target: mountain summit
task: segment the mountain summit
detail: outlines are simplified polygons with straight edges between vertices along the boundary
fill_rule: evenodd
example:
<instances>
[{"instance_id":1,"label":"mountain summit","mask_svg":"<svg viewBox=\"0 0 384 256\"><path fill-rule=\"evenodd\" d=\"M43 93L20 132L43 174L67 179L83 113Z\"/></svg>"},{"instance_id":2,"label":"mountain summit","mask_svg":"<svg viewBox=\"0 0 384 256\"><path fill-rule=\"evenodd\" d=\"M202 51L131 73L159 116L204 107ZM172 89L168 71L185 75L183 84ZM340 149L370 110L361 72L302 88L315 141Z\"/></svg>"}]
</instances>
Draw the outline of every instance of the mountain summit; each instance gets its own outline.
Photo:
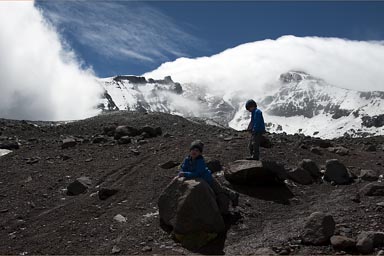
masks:
<instances>
[{"instance_id":1,"label":"mountain summit","mask_svg":"<svg viewBox=\"0 0 384 256\"><path fill-rule=\"evenodd\" d=\"M263 111L269 132L302 133L306 135L317 136L325 138L333 138L343 136L368 136L384 134L384 115L382 111L384 104L384 91L362 92L336 87L319 78L314 77L302 71L290 71L280 75L271 88L273 88L262 96L237 94L236 92L215 94L198 84L188 83L181 84L173 81L170 76L160 80L156 80L149 78L133 76L119 76L99 80L105 91L104 98L99 106L106 111L121 110L128 110L171 113L187 117L197 117L212 121L217 124L231 127L238 130L242 130L246 128L249 121L249 114L244 108L244 102L249 98L254 98Z\"/></svg>"}]
</instances>

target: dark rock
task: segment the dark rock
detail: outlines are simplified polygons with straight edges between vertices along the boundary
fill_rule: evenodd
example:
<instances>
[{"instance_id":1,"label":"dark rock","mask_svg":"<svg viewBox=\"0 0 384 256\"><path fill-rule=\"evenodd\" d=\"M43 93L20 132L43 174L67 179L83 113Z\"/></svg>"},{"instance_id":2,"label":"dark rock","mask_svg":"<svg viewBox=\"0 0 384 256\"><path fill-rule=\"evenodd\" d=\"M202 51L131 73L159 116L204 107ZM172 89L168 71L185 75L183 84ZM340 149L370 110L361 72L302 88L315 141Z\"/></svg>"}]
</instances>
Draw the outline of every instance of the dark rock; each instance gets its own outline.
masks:
<instances>
[{"instance_id":1,"label":"dark rock","mask_svg":"<svg viewBox=\"0 0 384 256\"><path fill-rule=\"evenodd\" d=\"M92 143L96 144L100 143L104 143L108 141L104 136L95 136L97 137L93 138Z\"/></svg>"},{"instance_id":2,"label":"dark rock","mask_svg":"<svg viewBox=\"0 0 384 256\"><path fill-rule=\"evenodd\" d=\"M254 253L253 251L253 255L277 255L272 249L268 248L258 248Z\"/></svg>"},{"instance_id":3,"label":"dark rock","mask_svg":"<svg viewBox=\"0 0 384 256\"><path fill-rule=\"evenodd\" d=\"M322 153L319 147L311 147L310 150L311 152L318 155L322 155Z\"/></svg>"},{"instance_id":4,"label":"dark rock","mask_svg":"<svg viewBox=\"0 0 384 256\"><path fill-rule=\"evenodd\" d=\"M120 137L118 140L118 144L128 144L132 142L132 139L128 136L122 136L124 137Z\"/></svg>"},{"instance_id":5,"label":"dark rock","mask_svg":"<svg viewBox=\"0 0 384 256\"><path fill-rule=\"evenodd\" d=\"M225 225L216 201L215 194L207 183L201 179L194 179L186 180L182 178L178 178L173 180L166 188L161 195L158 202L160 218L163 223L173 229L177 239L181 241L184 246L189 245L195 247L200 247L210 241L208 234L212 233L217 234L225 231Z\"/></svg>"},{"instance_id":6,"label":"dark rock","mask_svg":"<svg viewBox=\"0 0 384 256\"><path fill-rule=\"evenodd\" d=\"M206 164L208 168L211 172L212 173L220 172L222 170L222 166L219 160L212 159L208 158L204 159L206 160Z\"/></svg>"},{"instance_id":7,"label":"dark rock","mask_svg":"<svg viewBox=\"0 0 384 256\"><path fill-rule=\"evenodd\" d=\"M313 180L309 172L305 170L302 168L299 167L295 169L288 172L288 177L295 182L304 185L308 185L313 183Z\"/></svg>"},{"instance_id":8,"label":"dark rock","mask_svg":"<svg viewBox=\"0 0 384 256\"><path fill-rule=\"evenodd\" d=\"M162 131L161 127L156 127L155 129L157 136L161 136L162 135Z\"/></svg>"},{"instance_id":9,"label":"dark rock","mask_svg":"<svg viewBox=\"0 0 384 256\"><path fill-rule=\"evenodd\" d=\"M140 152L136 149L131 149L131 152L135 155L140 155Z\"/></svg>"},{"instance_id":10,"label":"dark rock","mask_svg":"<svg viewBox=\"0 0 384 256\"><path fill-rule=\"evenodd\" d=\"M115 135L115 133L117 126L115 125L109 125L103 128L103 133L106 135L111 137Z\"/></svg>"},{"instance_id":11,"label":"dark rock","mask_svg":"<svg viewBox=\"0 0 384 256\"><path fill-rule=\"evenodd\" d=\"M141 133L147 133L149 137L147 138L156 137L158 135L158 131L156 129L158 128L154 128L149 126L146 126L140 129Z\"/></svg>"},{"instance_id":12,"label":"dark rock","mask_svg":"<svg viewBox=\"0 0 384 256\"><path fill-rule=\"evenodd\" d=\"M105 200L112 196L116 194L119 190L115 189L101 188L98 192L98 196L100 200Z\"/></svg>"},{"instance_id":13,"label":"dark rock","mask_svg":"<svg viewBox=\"0 0 384 256\"><path fill-rule=\"evenodd\" d=\"M87 177L80 177L73 182L68 185L67 188L67 195L74 196L84 193L85 193L90 186L91 184L91 180Z\"/></svg>"},{"instance_id":14,"label":"dark rock","mask_svg":"<svg viewBox=\"0 0 384 256\"><path fill-rule=\"evenodd\" d=\"M115 131L114 137L117 141L118 140L122 137L127 136L132 137L136 136L140 134L140 131L137 129L133 127L127 126L118 126Z\"/></svg>"},{"instance_id":15,"label":"dark rock","mask_svg":"<svg viewBox=\"0 0 384 256\"><path fill-rule=\"evenodd\" d=\"M230 182L235 184L258 185L275 185L282 184L282 181L287 178L287 173L283 166L275 162L269 161L240 160L230 163L228 168L225 171L225 178Z\"/></svg>"},{"instance_id":16,"label":"dark rock","mask_svg":"<svg viewBox=\"0 0 384 256\"><path fill-rule=\"evenodd\" d=\"M309 217L305 224L303 232L301 234L302 242L305 244L322 245L328 243L331 236L333 236L335 229L335 223L332 216L321 212L313 212Z\"/></svg>"},{"instance_id":17,"label":"dark rock","mask_svg":"<svg viewBox=\"0 0 384 256\"><path fill-rule=\"evenodd\" d=\"M369 152L373 152L377 151L376 146L371 144L372 145L367 145L365 148L365 150Z\"/></svg>"},{"instance_id":18,"label":"dark rock","mask_svg":"<svg viewBox=\"0 0 384 256\"><path fill-rule=\"evenodd\" d=\"M379 177L379 175L377 171L371 170L361 170L359 177L363 180L368 181L377 181Z\"/></svg>"},{"instance_id":19,"label":"dark rock","mask_svg":"<svg viewBox=\"0 0 384 256\"><path fill-rule=\"evenodd\" d=\"M349 154L349 150L347 148L341 147L332 147L328 148L328 151L333 152L331 153L335 153L339 155L344 156Z\"/></svg>"},{"instance_id":20,"label":"dark rock","mask_svg":"<svg viewBox=\"0 0 384 256\"><path fill-rule=\"evenodd\" d=\"M75 139L71 138L67 138L63 140L62 143L61 148L64 149L65 149L76 146L77 143Z\"/></svg>"},{"instance_id":21,"label":"dark rock","mask_svg":"<svg viewBox=\"0 0 384 256\"><path fill-rule=\"evenodd\" d=\"M261 136L260 145L260 147L267 148L272 148L272 143L270 139L265 135L265 134Z\"/></svg>"},{"instance_id":22,"label":"dark rock","mask_svg":"<svg viewBox=\"0 0 384 256\"><path fill-rule=\"evenodd\" d=\"M3 141L5 142L0 142L0 149L15 150L20 148L20 146L18 142L14 141Z\"/></svg>"},{"instance_id":23,"label":"dark rock","mask_svg":"<svg viewBox=\"0 0 384 256\"><path fill-rule=\"evenodd\" d=\"M145 246L142 248L142 252L148 252L152 251L152 248L149 246Z\"/></svg>"},{"instance_id":24,"label":"dark rock","mask_svg":"<svg viewBox=\"0 0 384 256\"><path fill-rule=\"evenodd\" d=\"M356 245L356 241L353 239L343 236L332 236L330 239L332 245L335 250L346 251L352 251L354 250Z\"/></svg>"},{"instance_id":25,"label":"dark rock","mask_svg":"<svg viewBox=\"0 0 384 256\"><path fill-rule=\"evenodd\" d=\"M379 232L370 231L366 232L363 232L358 235L357 240L356 247L358 251L359 252L363 254L368 254L372 253L374 248L376 248L380 247L384 245L384 232Z\"/></svg>"},{"instance_id":26,"label":"dark rock","mask_svg":"<svg viewBox=\"0 0 384 256\"><path fill-rule=\"evenodd\" d=\"M364 187L360 189L360 193L361 195L370 196L384 196L384 183L378 182L373 182L364 186Z\"/></svg>"},{"instance_id":27,"label":"dark rock","mask_svg":"<svg viewBox=\"0 0 384 256\"><path fill-rule=\"evenodd\" d=\"M180 165L180 163L172 160L159 165L162 169L171 169L175 167Z\"/></svg>"},{"instance_id":28,"label":"dark rock","mask_svg":"<svg viewBox=\"0 0 384 256\"><path fill-rule=\"evenodd\" d=\"M300 162L299 162L298 166L307 171L308 171L313 178L316 179L320 178L322 174L321 173L319 168L315 162L310 159L304 159Z\"/></svg>"},{"instance_id":29,"label":"dark rock","mask_svg":"<svg viewBox=\"0 0 384 256\"><path fill-rule=\"evenodd\" d=\"M339 185L346 184L350 184L352 180L352 179L349 172L345 166L340 162L336 159L326 160L326 167L324 177L325 180L330 182L334 182L334 183Z\"/></svg>"}]
</instances>

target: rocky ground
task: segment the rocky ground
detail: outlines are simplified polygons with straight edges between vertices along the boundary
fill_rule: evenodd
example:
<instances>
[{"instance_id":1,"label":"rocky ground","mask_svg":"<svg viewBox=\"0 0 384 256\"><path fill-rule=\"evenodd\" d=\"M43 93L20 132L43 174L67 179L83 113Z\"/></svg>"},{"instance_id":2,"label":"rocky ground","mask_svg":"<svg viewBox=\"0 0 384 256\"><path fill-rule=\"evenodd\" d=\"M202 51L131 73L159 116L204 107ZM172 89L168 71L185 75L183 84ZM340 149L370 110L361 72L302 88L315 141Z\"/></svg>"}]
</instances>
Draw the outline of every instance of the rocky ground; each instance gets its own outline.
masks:
<instances>
[{"instance_id":1,"label":"rocky ground","mask_svg":"<svg viewBox=\"0 0 384 256\"><path fill-rule=\"evenodd\" d=\"M200 138L205 144L204 156L219 160L227 169L229 162L247 157L248 134L201 123L166 114L117 112L71 123L24 122L0 119L0 148L13 150L8 154L0 157L0 254L192 254L174 241L168 233L160 227L157 202L162 191L176 174L177 168L165 169L159 166L169 161L181 162L187 153L190 142ZM371 182L357 177L350 185L339 185L329 182L316 182L310 185L301 185L290 180L284 187L251 187L233 186L223 178L222 173L218 173L219 179L241 193L239 207L226 219L228 230L206 246L192 253L213 254L253 254L257 253L302 254L327 254L344 253L329 244L320 245L305 245L300 236L307 218L314 212L321 211L332 216L336 225L335 234L355 239L362 231L384 231L384 196L360 196L359 189ZM327 159L337 159L347 167L352 174L359 176L362 169L375 171L378 180L384 173L384 136L360 139L343 138L327 141L296 135L268 134L273 147L261 149L262 159L282 162L287 170L295 168L302 159L311 159L323 169ZM115 125L127 125L138 128L148 125L152 127L161 127L162 135L154 137L148 131L145 137L115 139L105 134ZM78 195L68 195L67 186L80 177L88 177L89 186L85 192ZM373 253L377 254L383 248L379 246Z\"/></svg>"}]
</instances>

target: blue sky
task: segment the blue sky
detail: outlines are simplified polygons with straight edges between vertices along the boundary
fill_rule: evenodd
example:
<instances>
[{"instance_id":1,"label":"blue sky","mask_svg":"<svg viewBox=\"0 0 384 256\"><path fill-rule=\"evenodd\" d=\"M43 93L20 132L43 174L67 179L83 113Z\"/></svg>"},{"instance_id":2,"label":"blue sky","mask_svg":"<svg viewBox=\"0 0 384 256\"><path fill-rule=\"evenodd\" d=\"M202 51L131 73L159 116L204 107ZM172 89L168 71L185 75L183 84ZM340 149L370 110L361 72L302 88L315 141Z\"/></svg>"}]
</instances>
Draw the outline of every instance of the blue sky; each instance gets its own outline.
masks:
<instances>
[{"instance_id":1,"label":"blue sky","mask_svg":"<svg viewBox=\"0 0 384 256\"><path fill-rule=\"evenodd\" d=\"M85 67L91 66L99 78L121 74L142 74L157 68L160 64L182 57L196 57L212 55L244 43L267 39L275 39L285 35L331 37L336 37L354 40L384 40L384 2L301 2L252 2L218 1L206 2L164 1L144 2L120 1L36 1L35 5L43 11L43 15L55 26L68 48L73 50Z\"/></svg>"}]
</instances>

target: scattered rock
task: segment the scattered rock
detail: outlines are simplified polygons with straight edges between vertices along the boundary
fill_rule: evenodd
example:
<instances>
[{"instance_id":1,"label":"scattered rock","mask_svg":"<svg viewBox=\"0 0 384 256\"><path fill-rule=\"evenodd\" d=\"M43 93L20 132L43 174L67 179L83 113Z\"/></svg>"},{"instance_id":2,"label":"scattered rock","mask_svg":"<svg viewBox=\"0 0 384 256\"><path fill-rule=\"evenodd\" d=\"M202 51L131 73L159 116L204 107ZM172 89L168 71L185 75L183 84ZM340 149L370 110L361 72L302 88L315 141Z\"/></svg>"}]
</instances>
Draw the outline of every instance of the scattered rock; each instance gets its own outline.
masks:
<instances>
[{"instance_id":1,"label":"scattered rock","mask_svg":"<svg viewBox=\"0 0 384 256\"><path fill-rule=\"evenodd\" d=\"M118 144L128 144L132 142L132 141L131 137L127 136L123 136L118 139Z\"/></svg>"},{"instance_id":2,"label":"scattered rock","mask_svg":"<svg viewBox=\"0 0 384 256\"><path fill-rule=\"evenodd\" d=\"M269 161L240 160L238 160L229 164L229 168L226 169L224 173L226 179L230 182L235 184L256 185L272 185L283 184L283 180L287 179L287 173L283 166L275 162Z\"/></svg>"},{"instance_id":3,"label":"scattered rock","mask_svg":"<svg viewBox=\"0 0 384 256\"><path fill-rule=\"evenodd\" d=\"M126 222L127 219L122 215L120 214L116 214L118 215L115 215L113 219L118 222L122 223Z\"/></svg>"},{"instance_id":4,"label":"scattered rock","mask_svg":"<svg viewBox=\"0 0 384 256\"><path fill-rule=\"evenodd\" d=\"M346 251L352 251L354 250L356 245L356 241L353 239L343 236L332 236L330 239L332 245L335 250Z\"/></svg>"},{"instance_id":5,"label":"scattered rock","mask_svg":"<svg viewBox=\"0 0 384 256\"><path fill-rule=\"evenodd\" d=\"M142 248L142 252L148 252L152 251L152 248L149 246L145 246Z\"/></svg>"},{"instance_id":6,"label":"scattered rock","mask_svg":"<svg viewBox=\"0 0 384 256\"><path fill-rule=\"evenodd\" d=\"M377 255L378 256L384 256L384 250L380 250Z\"/></svg>"},{"instance_id":7,"label":"scattered rock","mask_svg":"<svg viewBox=\"0 0 384 256\"><path fill-rule=\"evenodd\" d=\"M304 159L300 162L299 162L298 166L310 173L311 176L315 179L317 179L321 177L322 175L319 168L315 162L310 159Z\"/></svg>"},{"instance_id":8,"label":"scattered rock","mask_svg":"<svg viewBox=\"0 0 384 256\"><path fill-rule=\"evenodd\" d=\"M200 247L208 242L218 234L225 230L225 225L216 201L215 194L207 183L201 179L194 179L186 180L182 178L178 178L173 180L166 188L161 195L158 202L160 218L164 224L171 227L176 235L177 239L182 242L183 246L190 247Z\"/></svg>"},{"instance_id":9,"label":"scattered rock","mask_svg":"<svg viewBox=\"0 0 384 256\"><path fill-rule=\"evenodd\" d=\"M364 187L360 189L360 193L361 195L370 196L384 196L384 183L378 182L373 182L364 186Z\"/></svg>"},{"instance_id":10,"label":"scattered rock","mask_svg":"<svg viewBox=\"0 0 384 256\"><path fill-rule=\"evenodd\" d=\"M365 148L365 150L369 152L373 152L377 151L377 149L375 145L369 144L371 145L367 145Z\"/></svg>"},{"instance_id":11,"label":"scattered rock","mask_svg":"<svg viewBox=\"0 0 384 256\"><path fill-rule=\"evenodd\" d=\"M159 168L166 169L171 169L175 167L180 165L180 163L172 160L168 161L164 163L159 165L161 167Z\"/></svg>"},{"instance_id":12,"label":"scattered rock","mask_svg":"<svg viewBox=\"0 0 384 256\"><path fill-rule=\"evenodd\" d=\"M104 136L98 135L100 136L95 136L97 137L93 138L92 143L96 144L103 143L107 142L108 141L107 138L104 137Z\"/></svg>"},{"instance_id":13,"label":"scattered rock","mask_svg":"<svg viewBox=\"0 0 384 256\"><path fill-rule=\"evenodd\" d=\"M311 152L318 155L322 155L322 153L319 147L311 147L310 150Z\"/></svg>"},{"instance_id":14,"label":"scattered rock","mask_svg":"<svg viewBox=\"0 0 384 256\"><path fill-rule=\"evenodd\" d=\"M62 143L61 148L64 149L65 149L76 146L77 143L75 139L71 138L67 138L63 140Z\"/></svg>"},{"instance_id":15,"label":"scattered rock","mask_svg":"<svg viewBox=\"0 0 384 256\"><path fill-rule=\"evenodd\" d=\"M103 133L106 135L112 137L110 136L114 136L116 128L117 128L117 125L107 125L109 126L105 126L103 129Z\"/></svg>"},{"instance_id":16,"label":"scattered rock","mask_svg":"<svg viewBox=\"0 0 384 256\"><path fill-rule=\"evenodd\" d=\"M84 176L77 179L73 182L68 185L67 188L67 195L71 196L75 196L86 192L87 190L91 185L91 181L88 177L84 177Z\"/></svg>"},{"instance_id":17,"label":"scattered rock","mask_svg":"<svg viewBox=\"0 0 384 256\"><path fill-rule=\"evenodd\" d=\"M374 248L380 247L384 245L384 232L379 232L369 231L367 232L363 232L358 235L357 240L356 247L358 251L359 252L363 254L368 254L372 253Z\"/></svg>"},{"instance_id":18,"label":"scattered rock","mask_svg":"<svg viewBox=\"0 0 384 256\"><path fill-rule=\"evenodd\" d=\"M268 248L258 248L254 253L253 251L253 255L277 255L272 249Z\"/></svg>"},{"instance_id":19,"label":"scattered rock","mask_svg":"<svg viewBox=\"0 0 384 256\"><path fill-rule=\"evenodd\" d=\"M88 158L84 161L86 162L90 162L93 161L93 158Z\"/></svg>"},{"instance_id":20,"label":"scattered rock","mask_svg":"<svg viewBox=\"0 0 384 256\"><path fill-rule=\"evenodd\" d=\"M141 134L142 133L145 133L149 136L146 138L150 138L158 136L158 132L156 129L158 128L154 128L149 126L146 126L140 129ZM161 135L161 128L158 129L160 129L160 133L159 135Z\"/></svg>"},{"instance_id":21,"label":"scattered rock","mask_svg":"<svg viewBox=\"0 0 384 256\"><path fill-rule=\"evenodd\" d=\"M321 212L313 212L309 217L305 224L304 229L301 235L302 241L305 244L322 245L328 243L331 236L333 236L335 229L335 223L332 216Z\"/></svg>"},{"instance_id":22,"label":"scattered rock","mask_svg":"<svg viewBox=\"0 0 384 256\"><path fill-rule=\"evenodd\" d=\"M347 148L343 147L332 147L328 148L328 152L329 151L333 153L335 153L339 155L344 156L349 154L349 150Z\"/></svg>"},{"instance_id":23,"label":"scattered rock","mask_svg":"<svg viewBox=\"0 0 384 256\"><path fill-rule=\"evenodd\" d=\"M121 139L120 138L125 136L132 137L136 136L140 134L139 130L133 127L127 126L118 126L115 130L114 138L117 140Z\"/></svg>"},{"instance_id":24,"label":"scattered rock","mask_svg":"<svg viewBox=\"0 0 384 256\"><path fill-rule=\"evenodd\" d=\"M344 184L350 184L352 180L352 179L349 172L345 166L340 162L336 159L326 160L326 167L324 177L325 180L330 182L334 182L334 183L339 185Z\"/></svg>"},{"instance_id":25,"label":"scattered rock","mask_svg":"<svg viewBox=\"0 0 384 256\"><path fill-rule=\"evenodd\" d=\"M117 253L121 252L121 250L118 246L114 245L111 251L113 255L114 254L119 254Z\"/></svg>"},{"instance_id":26,"label":"scattered rock","mask_svg":"<svg viewBox=\"0 0 384 256\"><path fill-rule=\"evenodd\" d=\"M135 155L140 155L140 152L136 149L131 149L131 152Z\"/></svg>"},{"instance_id":27,"label":"scattered rock","mask_svg":"<svg viewBox=\"0 0 384 256\"><path fill-rule=\"evenodd\" d=\"M309 172L299 167L295 169L288 172L288 177L295 182L304 185L308 185L313 183L312 177L311 176Z\"/></svg>"},{"instance_id":28,"label":"scattered rock","mask_svg":"<svg viewBox=\"0 0 384 256\"><path fill-rule=\"evenodd\" d=\"M26 162L26 163L31 165L39 162L40 161L40 157L35 157L31 158L28 158Z\"/></svg>"},{"instance_id":29,"label":"scattered rock","mask_svg":"<svg viewBox=\"0 0 384 256\"><path fill-rule=\"evenodd\" d=\"M105 200L110 197L116 194L119 190L115 189L101 188L98 193L98 196L100 200Z\"/></svg>"},{"instance_id":30,"label":"scattered rock","mask_svg":"<svg viewBox=\"0 0 384 256\"><path fill-rule=\"evenodd\" d=\"M12 150L19 149L20 147L19 143L15 141L3 141L5 142L0 142L0 149Z\"/></svg>"},{"instance_id":31,"label":"scattered rock","mask_svg":"<svg viewBox=\"0 0 384 256\"><path fill-rule=\"evenodd\" d=\"M211 172L212 173L220 172L222 170L222 166L219 160L212 159L208 158L204 159L206 160L206 164L208 168Z\"/></svg>"},{"instance_id":32,"label":"scattered rock","mask_svg":"<svg viewBox=\"0 0 384 256\"><path fill-rule=\"evenodd\" d=\"M363 171L362 169L359 176L362 180L369 181L377 181L379 177L379 175L377 171L371 170L367 170L363 169Z\"/></svg>"}]
</instances>

